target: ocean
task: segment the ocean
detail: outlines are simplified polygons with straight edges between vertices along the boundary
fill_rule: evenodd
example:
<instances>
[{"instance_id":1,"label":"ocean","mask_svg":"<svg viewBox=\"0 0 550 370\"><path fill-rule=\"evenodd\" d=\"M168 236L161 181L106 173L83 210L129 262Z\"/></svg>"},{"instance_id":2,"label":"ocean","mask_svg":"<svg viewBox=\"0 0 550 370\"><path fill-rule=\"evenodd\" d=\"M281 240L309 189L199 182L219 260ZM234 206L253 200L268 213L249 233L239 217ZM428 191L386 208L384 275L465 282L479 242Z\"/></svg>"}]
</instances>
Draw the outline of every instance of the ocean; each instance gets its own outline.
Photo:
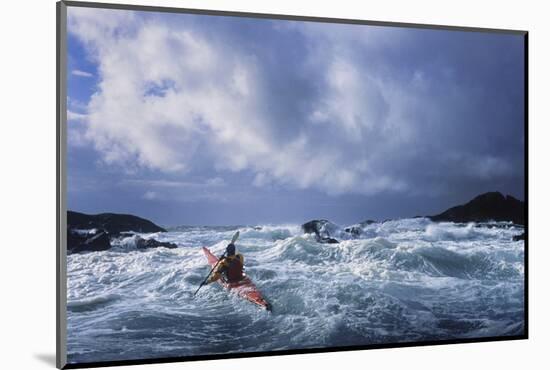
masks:
<instances>
[{"instance_id":1,"label":"ocean","mask_svg":"<svg viewBox=\"0 0 550 370\"><path fill-rule=\"evenodd\" d=\"M134 235L113 241L114 247L108 251L71 254L67 256L67 346L69 363L78 363L296 349L397 343L520 335L524 334L524 241L512 241L513 236L523 232L523 227L509 223L466 224L434 223L424 217L389 221L361 226L359 234L353 237L334 224L329 232L341 242L334 244L320 244L312 234L303 234L299 225L272 225L212 227L177 226L164 233L138 234L142 237L177 243L178 248L137 249ZM268 312L226 291L218 284L205 285L197 295L192 295L210 270L200 247L208 246L215 255L222 255L227 243L238 229L240 233L236 250L245 257L246 272L274 308Z\"/></svg>"}]
</instances>

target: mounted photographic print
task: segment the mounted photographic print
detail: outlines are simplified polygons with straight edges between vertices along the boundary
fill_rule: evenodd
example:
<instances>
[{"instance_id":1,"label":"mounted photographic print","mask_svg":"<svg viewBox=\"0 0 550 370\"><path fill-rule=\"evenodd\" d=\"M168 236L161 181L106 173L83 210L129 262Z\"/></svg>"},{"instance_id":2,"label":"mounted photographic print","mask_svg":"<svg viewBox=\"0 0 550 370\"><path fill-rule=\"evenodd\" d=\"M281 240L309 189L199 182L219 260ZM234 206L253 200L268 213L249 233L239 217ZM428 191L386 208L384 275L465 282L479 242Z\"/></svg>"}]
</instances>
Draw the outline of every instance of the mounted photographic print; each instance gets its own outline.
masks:
<instances>
[{"instance_id":1,"label":"mounted photographic print","mask_svg":"<svg viewBox=\"0 0 550 370\"><path fill-rule=\"evenodd\" d=\"M527 338L527 32L241 13L61 1L58 7L58 367L68 368L333 351Z\"/></svg>"}]
</instances>

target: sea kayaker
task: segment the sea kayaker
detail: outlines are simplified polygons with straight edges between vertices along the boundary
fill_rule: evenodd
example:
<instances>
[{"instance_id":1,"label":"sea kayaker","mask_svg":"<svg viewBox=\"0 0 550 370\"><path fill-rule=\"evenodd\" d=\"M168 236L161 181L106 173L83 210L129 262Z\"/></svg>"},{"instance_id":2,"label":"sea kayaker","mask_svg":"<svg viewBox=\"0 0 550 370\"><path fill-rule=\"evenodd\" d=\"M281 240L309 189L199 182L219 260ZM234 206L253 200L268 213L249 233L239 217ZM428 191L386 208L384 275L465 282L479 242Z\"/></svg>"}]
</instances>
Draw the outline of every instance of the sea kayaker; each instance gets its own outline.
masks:
<instances>
[{"instance_id":1,"label":"sea kayaker","mask_svg":"<svg viewBox=\"0 0 550 370\"><path fill-rule=\"evenodd\" d=\"M214 282L223 277L226 282L231 283L237 282L244 278L244 257L240 254L236 254L236 248L234 244L230 243L226 248L226 256L222 259L206 282L208 284Z\"/></svg>"}]
</instances>

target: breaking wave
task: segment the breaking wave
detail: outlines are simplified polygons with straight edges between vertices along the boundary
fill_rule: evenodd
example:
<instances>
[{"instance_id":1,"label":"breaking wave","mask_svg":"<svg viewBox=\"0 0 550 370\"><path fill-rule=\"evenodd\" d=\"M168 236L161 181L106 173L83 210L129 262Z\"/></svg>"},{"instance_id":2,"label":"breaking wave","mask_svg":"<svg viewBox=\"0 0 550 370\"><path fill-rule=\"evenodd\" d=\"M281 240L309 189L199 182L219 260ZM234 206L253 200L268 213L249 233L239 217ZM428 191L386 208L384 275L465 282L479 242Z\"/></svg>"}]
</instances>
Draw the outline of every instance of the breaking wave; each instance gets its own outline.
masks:
<instances>
[{"instance_id":1,"label":"breaking wave","mask_svg":"<svg viewBox=\"0 0 550 370\"><path fill-rule=\"evenodd\" d=\"M523 333L524 261L523 241L512 241L512 237L523 230L515 225L498 225L435 223L421 217L360 226L360 232L353 238L332 223L330 233L341 240L334 244L319 244L313 235L302 233L299 225L264 225L252 227L177 227L165 233L140 234L141 237L176 243L178 248L135 249L135 236L121 237L109 251L68 255L68 350L70 362L101 361L319 347L359 345L445 339L516 335ZM207 246L219 256L236 229L241 233L236 247L245 257L246 271L273 306L273 313L262 311L215 285L205 286L196 297L192 295L209 270L200 247Z\"/></svg>"}]
</instances>

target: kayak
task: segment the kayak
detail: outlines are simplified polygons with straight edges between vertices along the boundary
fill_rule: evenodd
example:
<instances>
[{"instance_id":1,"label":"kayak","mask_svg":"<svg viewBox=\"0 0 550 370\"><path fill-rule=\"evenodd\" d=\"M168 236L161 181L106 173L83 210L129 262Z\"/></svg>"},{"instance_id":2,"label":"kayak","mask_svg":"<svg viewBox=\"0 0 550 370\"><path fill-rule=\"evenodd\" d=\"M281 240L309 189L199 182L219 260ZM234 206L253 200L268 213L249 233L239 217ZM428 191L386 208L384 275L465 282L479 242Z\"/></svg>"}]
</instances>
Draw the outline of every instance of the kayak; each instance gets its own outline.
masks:
<instances>
[{"instance_id":1,"label":"kayak","mask_svg":"<svg viewBox=\"0 0 550 370\"><path fill-rule=\"evenodd\" d=\"M234 283L230 283L221 278L217 282L221 284L225 288L230 291L235 293L240 297L249 301L255 304L268 311L271 311L271 307L269 303L264 299L261 293L257 288L250 278L246 276L241 280ZM211 267L214 267L217 263L219 259L215 255L211 253L209 249L203 246L203 251Z\"/></svg>"}]
</instances>

